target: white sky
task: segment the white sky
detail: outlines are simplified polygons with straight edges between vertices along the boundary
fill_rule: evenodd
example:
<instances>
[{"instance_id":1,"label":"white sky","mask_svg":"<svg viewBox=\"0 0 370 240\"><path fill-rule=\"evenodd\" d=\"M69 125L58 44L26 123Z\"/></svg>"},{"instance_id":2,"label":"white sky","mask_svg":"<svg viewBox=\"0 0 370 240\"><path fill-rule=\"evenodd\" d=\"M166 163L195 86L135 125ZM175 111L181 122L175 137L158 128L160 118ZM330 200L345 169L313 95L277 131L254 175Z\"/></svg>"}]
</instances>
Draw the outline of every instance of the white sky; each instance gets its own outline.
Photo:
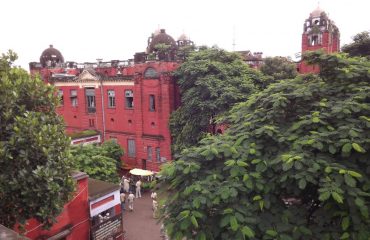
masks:
<instances>
[{"instance_id":1,"label":"white sky","mask_svg":"<svg viewBox=\"0 0 370 240\"><path fill-rule=\"evenodd\" d=\"M235 50L263 51L263 56L291 56L300 51L303 26L305 20L318 4L318 0L184 0L180 1L172 0L41 0L0 0L0 21L1 25L0 48L0 54L11 48L19 54L19 60L15 63L28 70L28 63L32 61L38 61L42 51L52 44L63 54L65 61L92 62L99 58L105 61L116 59L123 60L132 58L135 52L145 51L147 44L147 39L158 27L163 28L176 40L183 32L187 35L198 45L216 45L227 50L233 50L233 38L235 38ZM351 42L351 37L362 31L370 30L370 0L320 0L320 7L328 13L330 18L335 21L341 33L341 45Z\"/></svg>"}]
</instances>

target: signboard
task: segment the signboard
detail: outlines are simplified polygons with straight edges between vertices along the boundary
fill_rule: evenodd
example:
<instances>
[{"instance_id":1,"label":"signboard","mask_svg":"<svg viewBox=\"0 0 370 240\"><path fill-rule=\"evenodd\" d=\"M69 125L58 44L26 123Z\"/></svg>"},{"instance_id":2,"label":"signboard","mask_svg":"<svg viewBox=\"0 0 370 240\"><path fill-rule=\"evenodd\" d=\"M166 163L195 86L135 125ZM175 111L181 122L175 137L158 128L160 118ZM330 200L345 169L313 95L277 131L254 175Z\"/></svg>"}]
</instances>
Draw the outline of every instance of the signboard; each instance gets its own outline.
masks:
<instances>
[{"instance_id":1,"label":"signboard","mask_svg":"<svg viewBox=\"0 0 370 240\"><path fill-rule=\"evenodd\" d=\"M82 138L75 139L71 141L71 145L83 144L83 145L95 143L99 143L101 142L101 138L100 135L96 135L94 136L93 136Z\"/></svg>"},{"instance_id":2,"label":"signboard","mask_svg":"<svg viewBox=\"0 0 370 240\"><path fill-rule=\"evenodd\" d=\"M96 216L102 212L115 206L120 205L120 194L119 190L117 190L112 193L105 195L99 198L92 201L90 201L90 216L92 217Z\"/></svg>"},{"instance_id":3,"label":"signboard","mask_svg":"<svg viewBox=\"0 0 370 240\"><path fill-rule=\"evenodd\" d=\"M91 231L91 235L93 240L119 240L123 239L123 235L122 218L121 214L118 214L94 226L92 226Z\"/></svg>"}]
</instances>

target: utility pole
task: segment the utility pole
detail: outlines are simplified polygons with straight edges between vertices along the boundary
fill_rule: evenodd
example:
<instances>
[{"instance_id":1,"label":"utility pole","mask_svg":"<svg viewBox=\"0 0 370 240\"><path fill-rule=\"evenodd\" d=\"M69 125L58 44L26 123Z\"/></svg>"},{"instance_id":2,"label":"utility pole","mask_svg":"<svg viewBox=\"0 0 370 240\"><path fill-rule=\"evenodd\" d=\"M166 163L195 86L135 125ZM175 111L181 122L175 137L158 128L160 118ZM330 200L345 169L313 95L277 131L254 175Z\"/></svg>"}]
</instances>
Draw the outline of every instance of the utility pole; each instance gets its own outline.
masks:
<instances>
[{"instance_id":1,"label":"utility pole","mask_svg":"<svg viewBox=\"0 0 370 240\"><path fill-rule=\"evenodd\" d=\"M235 44L236 46L235 39L235 24L233 27L233 43L232 44L233 48L233 52L235 52Z\"/></svg>"}]
</instances>

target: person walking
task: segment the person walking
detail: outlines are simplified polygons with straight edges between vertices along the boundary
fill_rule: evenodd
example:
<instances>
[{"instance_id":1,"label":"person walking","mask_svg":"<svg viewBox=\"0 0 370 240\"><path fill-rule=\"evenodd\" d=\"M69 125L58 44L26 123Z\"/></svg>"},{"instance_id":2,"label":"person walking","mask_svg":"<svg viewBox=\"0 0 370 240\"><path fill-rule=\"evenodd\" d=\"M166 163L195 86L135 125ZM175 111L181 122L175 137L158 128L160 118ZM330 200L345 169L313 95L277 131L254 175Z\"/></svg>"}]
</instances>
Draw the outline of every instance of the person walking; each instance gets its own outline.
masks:
<instances>
[{"instance_id":1,"label":"person walking","mask_svg":"<svg viewBox=\"0 0 370 240\"><path fill-rule=\"evenodd\" d=\"M153 191L152 190L151 197L152 201L153 199L152 210L154 211L154 204L155 206L154 202L157 202L157 193ZM154 212L153 214L154 217Z\"/></svg>"},{"instance_id":2,"label":"person walking","mask_svg":"<svg viewBox=\"0 0 370 240\"><path fill-rule=\"evenodd\" d=\"M154 198L152 203L153 211L153 218L156 218L157 217L158 203Z\"/></svg>"},{"instance_id":3,"label":"person walking","mask_svg":"<svg viewBox=\"0 0 370 240\"><path fill-rule=\"evenodd\" d=\"M135 184L135 180L132 178L130 178L129 181L129 191L131 192L135 192L135 188L136 188Z\"/></svg>"},{"instance_id":4,"label":"person walking","mask_svg":"<svg viewBox=\"0 0 370 240\"><path fill-rule=\"evenodd\" d=\"M125 212L125 204L126 196L124 192L123 191L120 195L121 205L121 210L122 214L124 210Z\"/></svg>"},{"instance_id":5,"label":"person walking","mask_svg":"<svg viewBox=\"0 0 370 240\"><path fill-rule=\"evenodd\" d=\"M157 193L153 191L151 194L151 199L156 200L157 198Z\"/></svg>"},{"instance_id":6,"label":"person walking","mask_svg":"<svg viewBox=\"0 0 370 240\"><path fill-rule=\"evenodd\" d=\"M141 198L141 183L142 185L140 178L136 183L136 198Z\"/></svg>"},{"instance_id":7,"label":"person walking","mask_svg":"<svg viewBox=\"0 0 370 240\"><path fill-rule=\"evenodd\" d=\"M123 188L126 194L127 193L129 192L129 186L130 188L129 183L129 181L126 177L123 181Z\"/></svg>"},{"instance_id":8,"label":"person walking","mask_svg":"<svg viewBox=\"0 0 370 240\"><path fill-rule=\"evenodd\" d=\"M134 199L135 197L133 193L131 191L128 197L129 209L131 211L135 210L134 209Z\"/></svg>"}]
</instances>

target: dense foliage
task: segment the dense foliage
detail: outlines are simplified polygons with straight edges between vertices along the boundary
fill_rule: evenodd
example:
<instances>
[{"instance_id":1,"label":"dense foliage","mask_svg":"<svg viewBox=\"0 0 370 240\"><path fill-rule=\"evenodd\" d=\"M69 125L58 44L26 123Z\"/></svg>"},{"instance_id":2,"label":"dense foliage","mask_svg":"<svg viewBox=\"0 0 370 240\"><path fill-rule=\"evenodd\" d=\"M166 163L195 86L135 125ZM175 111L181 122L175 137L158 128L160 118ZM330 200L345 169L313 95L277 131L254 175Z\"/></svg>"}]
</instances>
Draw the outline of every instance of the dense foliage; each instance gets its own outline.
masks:
<instances>
[{"instance_id":1,"label":"dense foliage","mask_svg":"<svg viewBox=\"0 0 370 240\"><path fill-rule=\"evenodd\" d=\"M261 72L265 74L266 75L272 77L271 82L275 82L276 80L291 79L298 75L296 68L297 69L296 63L293 62L289 59L285 57L268 57L264 59L264 64L260 67Z\"/></svg>"},{"instance_id":2,"label":"dense foliage","mask_svg":"<svg viewBox=\"0 0 370 240\"><path fill-rule=\"evenodd\" d=\"M116 183L119 182L119 178L118 173L122 165L121 161L121 157L123 154L123 150L117 142L113 141L107 141L100 145L94 145L96 144L74 146L71 151L76 168L88 174L92 178Z\"/></svg>"},{"instance_id":3,"label":"dense foliage","mask_svg":"<svg viewBox=\"0 0 370 240\"><path fill-rule=\"evenodd\" d=\"M15 222L24 224L27 219L34 218L49 227L60 213L74 188L74 183L71 177L71 162L69 156L69 149L70 141L64 134L64 125L62 120L55 112L58 103L54 88L45 84L37 77L32 77L23 69L12 67L12 62L16 59L16 55L11 51L0 57L0 188L0 224L12 228Z\"/></svg>"},{"instance_id":4,"label":"dense foliage","mask_svg":"<svg viewBox=\"0 0 370 240\"><path fill-rule=\"evenodd\" d=\"M255 84L260 83L263 75L248 67L242 60L238 54L229 52L216 48L200 48L199 51L191 52L184 62L175 73L175 76L179 85L181 93L181 107L171 114L170 125L171 133L174 138L174 151L178 153L184 148L195 144L205 133L214 131L216 124L216 117L232 107L236 103L246 100L250 94L256 90Z\"/></svg>"},{"instance_id":5,"label":"dense foliage","mask_svg":"<svg viewBox=\"0 0 370 240\"><path fill-rule=\"evenodd\" d=\"M359 56L366 57L370 60L370 32L366 31L365 31L358 34L353 37L353 42L349 44L347 44L342 47L342 51L347 53L351 56Z\"/></svg>"},{"instance_id":6,"label":"dense foliage","mask_svg":"<svg viewBox=\"0 0 370 240\"><path fill-rule=\"evenodd\" d=\"M68 136L72 139L74 139L88 137L96 135L97 135L101 134L96 130L88 129L90 130L78 131L80 132L67 133L67 137Z\"/></svg>"},{"instance_id":7,"label":"dense foliage","mask_svg":"<svg viewBox=\"0 0 370 240\"><path fill-rule=\"evenodd\" d=\"M305 75L273 84L263 91L252 95L249 100L234 107L229 116L230 128L224 135L208 137L202 140L199 146L184 150L177 160L165 167L162 172L162 181L171 193L165 205L163 218L169 234L174 239L256 239L351 239L366 240L370 238L370 222L369 218L370 192L370 63L362 58L347 58L341 54L327 55L313 52L305 58L308 62L319 65L322 71L319 76Z\"/></svg>"}]
</instances>

